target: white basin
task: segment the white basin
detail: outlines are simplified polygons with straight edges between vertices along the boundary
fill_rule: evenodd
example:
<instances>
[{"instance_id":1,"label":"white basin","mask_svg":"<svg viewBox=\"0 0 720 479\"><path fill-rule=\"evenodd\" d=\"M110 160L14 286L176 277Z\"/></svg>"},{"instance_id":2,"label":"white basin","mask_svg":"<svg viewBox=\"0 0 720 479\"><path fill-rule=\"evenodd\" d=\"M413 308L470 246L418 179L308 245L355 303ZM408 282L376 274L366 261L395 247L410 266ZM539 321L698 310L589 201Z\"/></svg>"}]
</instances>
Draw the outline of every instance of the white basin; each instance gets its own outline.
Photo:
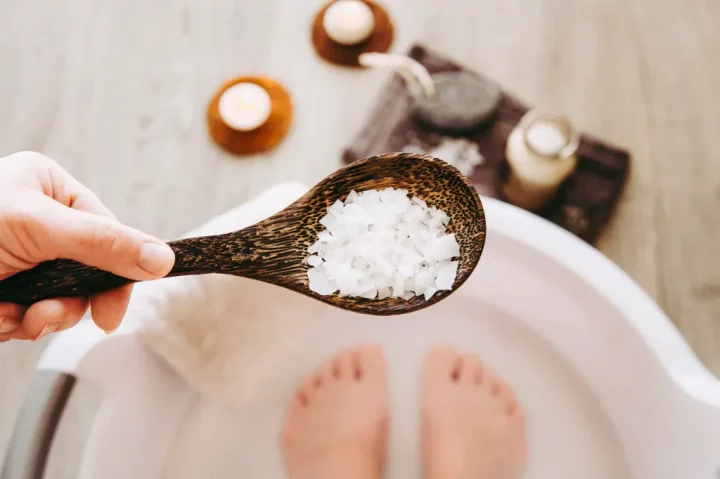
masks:
<instances>
[{"instance_id":1,"label":"white basin","mask_svg":"<svg viewBox=\"0 0 720 479\"><path fill-rule=\"evenodd\" d=\"M106 337L88 325L61 334L48 349L39 368L62 371L103 383L107 395L95 422L83 466L82 478L170 478L284 477L278 439L287 400L298 382L338 348L372 340L384 346L389 360L392 414L388 478L420 477L417 395L423 356L434 345L442 342L479 355L514 386L528 417L530 457L527 479L626 479L717 479L720 472L720 383L697 360L667 317L630 279L602 255L568 233L535 216L496 200L484 199L488 226L486 249L474 274L458 292L433 308L401 317L375 318L328 309L307 343L281 378L237 412L201 395L145 348L132 332L116 337Z\"/></svg>"}]
</instances>

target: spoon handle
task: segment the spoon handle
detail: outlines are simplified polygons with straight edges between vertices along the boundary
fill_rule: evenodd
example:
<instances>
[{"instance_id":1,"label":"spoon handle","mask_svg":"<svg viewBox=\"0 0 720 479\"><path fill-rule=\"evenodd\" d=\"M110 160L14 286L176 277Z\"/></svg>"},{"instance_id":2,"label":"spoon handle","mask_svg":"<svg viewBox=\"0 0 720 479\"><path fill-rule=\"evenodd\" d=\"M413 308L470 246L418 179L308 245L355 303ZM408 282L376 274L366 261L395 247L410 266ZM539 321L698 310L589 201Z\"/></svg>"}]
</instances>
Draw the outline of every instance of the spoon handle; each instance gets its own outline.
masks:
<instances>
[{"instance_id":1,"label":"spoon handle","mask_svg":"<svg viewBox=\"0 0 720 479\"><path fill-rule=\"evenodd\" d=\"M87 297L136 282L136 281L70 260L60 259L41 263L31 269L16 274L0 282L0 301L28 306L44 299L70 297ZM236 233L222 235L190 238L168 243L175 253L176 260L173 268L167 277L215 273L242 273L243 265L254 260L253 245Z\"/></svg>"}]
</instances>

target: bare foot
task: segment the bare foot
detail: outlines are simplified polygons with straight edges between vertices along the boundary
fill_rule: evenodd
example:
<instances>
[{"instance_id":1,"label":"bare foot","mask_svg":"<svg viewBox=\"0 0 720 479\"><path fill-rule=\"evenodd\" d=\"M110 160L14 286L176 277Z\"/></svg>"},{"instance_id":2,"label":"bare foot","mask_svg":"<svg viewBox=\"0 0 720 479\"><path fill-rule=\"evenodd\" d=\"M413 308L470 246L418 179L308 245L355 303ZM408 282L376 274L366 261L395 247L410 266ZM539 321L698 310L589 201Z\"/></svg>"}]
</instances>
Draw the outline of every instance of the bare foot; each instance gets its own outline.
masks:
<instances>
[{"instance_id":1,"label":"bare foot","mask_svg":"<svg viewBox=\"0 0 720 479\"><path fill-rule=\"evenodd\" d=\"M352 350L341 352L330 360L319 372L307 379L292 399L285 425L283 437L283 446L287 471L291 479L379 479L383 470L386 445L388 413L388 396L385 359L379 346L364 346Z\"/></svg>"},{"instance_id":2,"label":"bare foot","mask_svg":"<svg viewBox=\"0 0 720 479\"><path fill-rule=\"evenodd\" d=\"M429 354L425 367L422 404L423 459L426 479L521 479L524 470L526 450L524 416L515 399L513 391L507 384L496 376L474 356L462 355L448 347L438 347Z\"/></svg>"}]
</instances>

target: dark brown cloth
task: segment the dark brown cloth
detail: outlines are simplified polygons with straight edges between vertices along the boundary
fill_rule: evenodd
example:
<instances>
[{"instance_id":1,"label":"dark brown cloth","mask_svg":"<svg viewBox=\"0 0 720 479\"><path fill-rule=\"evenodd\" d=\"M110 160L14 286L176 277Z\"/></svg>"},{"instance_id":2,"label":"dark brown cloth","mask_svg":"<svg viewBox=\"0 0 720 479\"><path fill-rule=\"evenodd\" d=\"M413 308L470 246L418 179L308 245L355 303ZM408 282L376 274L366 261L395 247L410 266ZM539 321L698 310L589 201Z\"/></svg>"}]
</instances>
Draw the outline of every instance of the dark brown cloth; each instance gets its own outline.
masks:
<instances>
[{"instance_id":1,"label":"dark brown cloth","mask_svg":"<svg viewBox=\"0 0 720 479\"><path fill-rule=\"evenodd\" d=\"M452 163L469 176L482 195L503 199L501 185L508 173L505 151L507 138L528 108L507 93L503 93L494 120L472 132L456 136L438 133L411 117L412 100L402 78L396 75L383 88L371 113L360 133L344 152L343 159L347 164L365 157L388 152L409 151L431 154ZM578 153L579 158L577 170L564 182L555 198L539 215L568 230L589 243L593 243L613 211L624 186L629 170L630 156L628 152L611 146L587 135L582 135ZM411 47L409 55L433 73L464 70L461 66L419 45Z\"/></svg>"}]
</instances>

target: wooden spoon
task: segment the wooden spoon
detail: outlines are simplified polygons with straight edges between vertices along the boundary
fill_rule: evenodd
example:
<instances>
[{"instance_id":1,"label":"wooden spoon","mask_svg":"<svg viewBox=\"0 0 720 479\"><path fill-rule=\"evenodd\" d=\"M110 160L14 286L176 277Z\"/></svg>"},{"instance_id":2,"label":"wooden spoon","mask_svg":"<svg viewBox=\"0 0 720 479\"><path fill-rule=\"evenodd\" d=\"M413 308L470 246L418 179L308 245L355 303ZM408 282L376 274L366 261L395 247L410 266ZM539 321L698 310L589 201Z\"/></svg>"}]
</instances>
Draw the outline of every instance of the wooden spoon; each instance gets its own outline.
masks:
<instances>
[{"instance_id":1,"label":"wooden spoon","mask_svg":"<svg viewBox=\"0 0 720 479\"><path fill-rule=\"evenodd\" d=\"M176 262L168 277L216 273L246 277L290 289L331 305L356 312L375 315L389 315L409 313L439 302L463 284L477 265L484 246L486 227L483 207L477 192L464 175L444 161L417 154L394 153L365 158L332 173L294 203L273 216L247 228L226 234L185 239L168 243L176 254ZM319 295L309 289L306 260L308 247L316 241L318 233L325 228L318 222L326 213L327 208L338 199L344 200L351 191L388 188L401 188L446 212L451 219L447 230L455 234L460 247L459 267L452 291L440 291L426 302L420 295L408 300L389 298L379 300ZM0 302L29 305L44 299L66 297L86 297L116 288L134 281L72 261L62 259L42 263L31 269L14 275L0 283Z\"/></svg>"}]
</instances>

